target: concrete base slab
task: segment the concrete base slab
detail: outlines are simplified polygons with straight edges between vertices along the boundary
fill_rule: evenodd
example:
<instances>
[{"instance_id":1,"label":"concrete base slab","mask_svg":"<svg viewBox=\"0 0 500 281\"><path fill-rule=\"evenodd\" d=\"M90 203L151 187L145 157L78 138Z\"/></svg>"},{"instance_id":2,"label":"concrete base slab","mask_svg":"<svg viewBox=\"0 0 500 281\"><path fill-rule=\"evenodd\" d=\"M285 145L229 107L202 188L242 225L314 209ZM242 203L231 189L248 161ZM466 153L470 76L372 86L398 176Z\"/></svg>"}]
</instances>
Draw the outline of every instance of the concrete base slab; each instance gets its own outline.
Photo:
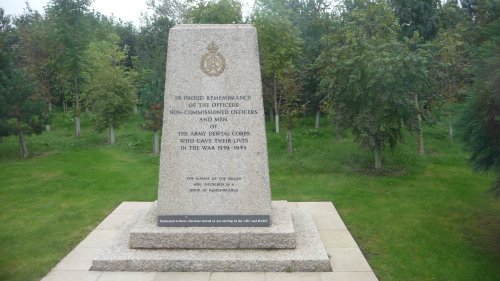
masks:
<instances>
[{"instance_id":1,"label":"concrete base slab","mask_svg":"<svg viewBox=\"0 0 500 281\"><path fill-rule=\"evenodd\" d=\"M287 271L332 271L328 256L312 218L308 213L300 209L291 209L292 219L295 230L296 249L269 249L265 250L233 249L226 250L198 249L164 249L150 250L129 248L129 234L132 227L137 223L133 221L138 219L145 214L140 212L131 223L125 225L115 239L115 243L106 248L103 253L93 260L92 270L99 271L183 271L196 272L200 271L223 272L241 272L264 271L272 272Z\"/></svg>"},{"instance_id":2,"label":"concrete base slab","mask_svg":"<svg viewBox=\"0 0 500 281\"><path fill-rule=\"evenodd\" d=\"M297 280L304 281L374 281L378 280L371 268L365 264L366 260L364 256L354 252L359 249L356 243L343 223L337 211L331 202L288 202L288 209L301 209L311 214L315 222L321 223L316 225L328 253L334 272L264 272L242 273L234 272L222 273L200 272L107 272L89 271L93 259L106 247L106 243L100 240L108 240L112 232L119 233L117 226L121 227L125 223L132 220L137 211L147 211L154 202L122 202L110 215L107 219L102 222L99 228L92 231L86 239L75 248L55 267L41 281L108 281L116 277L120 280L133 281L147 281L154 275L153 281L217 281L221 278L228 277L232 280L245 280L251 276L250 274L257 273L255 280L262 280L262 273L265 277L265 281L276 281L280 280L291 281ZM98 250L93 257L86 249L93 249ZM78 260L81 266L75 267L70 260ZM346 249L352 249L351 254ZM344 260L344 256L349 257Z\"/></svg>"},{"instance_id":3,"label":"concrete base slab","mask_svg":"<svg viewBox=\"0 0 500 281\"><path fill-rule=\"evenodd\" d=\"M279 272L273 272L269 273L266 273L266 281L322 281L320 275L320 273L302 272L292 273L294 274Z\"/></svg>"},{"instance_id":4,"label":"concrete base slab","mask_svg":"<svg viewBox=\"0 0 500 281\"><path fill-rule=\"evenodd\" d=\"M271 227L161 227L157 226L157 204L153 204L147 213L134 224L130 231L130 237L129 244L130 248L141 249L292 249L296 247L295 232L290 211L288 209L286 201L272 201Z\"/></svg>"}]
</instances>

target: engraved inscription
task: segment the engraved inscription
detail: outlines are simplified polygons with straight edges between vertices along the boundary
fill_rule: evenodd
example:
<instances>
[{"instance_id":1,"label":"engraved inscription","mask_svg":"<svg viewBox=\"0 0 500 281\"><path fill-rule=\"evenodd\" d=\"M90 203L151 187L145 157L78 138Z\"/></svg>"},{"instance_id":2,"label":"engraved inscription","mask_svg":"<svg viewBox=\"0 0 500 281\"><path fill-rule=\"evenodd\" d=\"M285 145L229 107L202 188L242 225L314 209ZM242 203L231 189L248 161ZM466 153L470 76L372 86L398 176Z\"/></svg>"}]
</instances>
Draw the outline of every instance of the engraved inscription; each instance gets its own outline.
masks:
<instances>
[{"instance_id":1,"label":"engraved inscription","mask_svg":"<svg viewBox=\"0 0 500 281\"><path fill-rule=\"evenodd\" d=\"M202 56L200 68L206 75L211 76L218 76L223 73L226 67L225 60L223 56L218 52L218 46L212 42L207 48L209 52Z\"/></svg>"},{"instance_id":2,"label":"engraved inscription","mask_svg":"<svg viewBox=\"0 0 500 281\"><path fill-rule=\"evenodd\" d=\"M222 95L213 94L213 95L183 95L174 96L174 98L165 114L177 118L182 118L190 121L193 125L197 123L201 125L176 131L174 136L180 151L186 151L199 153L208 152L227 152L242 153L248 150L253 144L252 139L254 133L250 130L230 128L229 124L233 123L236 116L250 116L259 114L260 111L251 105L252 97L249 95L238 94Z\"/></svg>"}]
</instances>

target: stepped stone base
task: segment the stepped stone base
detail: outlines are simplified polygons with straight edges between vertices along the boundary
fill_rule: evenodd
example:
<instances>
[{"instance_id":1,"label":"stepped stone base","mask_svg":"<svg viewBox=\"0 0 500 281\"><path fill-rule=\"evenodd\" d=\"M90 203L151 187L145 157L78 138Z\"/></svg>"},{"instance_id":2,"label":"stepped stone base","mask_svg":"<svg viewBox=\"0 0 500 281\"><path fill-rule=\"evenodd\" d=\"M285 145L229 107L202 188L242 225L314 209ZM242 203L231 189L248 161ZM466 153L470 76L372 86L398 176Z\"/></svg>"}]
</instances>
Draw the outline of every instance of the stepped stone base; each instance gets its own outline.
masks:
<instances>
[{"instance_id":1,"label":"stepped stone base","mask_svg":"<svg viewBox=\"0 0 500 281\"><path fill-rule=\"evenodd\" d=\"M103 253L93 260L91 271L162 271L215 272L239 272L266 271L270 272L287 271L332 271L330 261L311 216L303 210L294 208L290 210L295 231L296 249L230 249L226 250L204 249L129 249L130 231L145 212L140 212L136 219L125 225L110 246L104 249Z\"/></svg>"},{"instance_id":2,"label":"stepped stone base","mask_svg":"<svg viewBox=\"0 0 500 281\"><path fill-rule=\"evenodd\" d=\"M129 244L130 248L143 249L261 249L277 249L296 248L295 233L290 212L285 201L274 201L272 204L272 210L271 219L272 223L270 227L157 227L157 204L153 204L150 210L142 217L137 222L130 231L130 237Z\"/></svg>"}]
</instances>

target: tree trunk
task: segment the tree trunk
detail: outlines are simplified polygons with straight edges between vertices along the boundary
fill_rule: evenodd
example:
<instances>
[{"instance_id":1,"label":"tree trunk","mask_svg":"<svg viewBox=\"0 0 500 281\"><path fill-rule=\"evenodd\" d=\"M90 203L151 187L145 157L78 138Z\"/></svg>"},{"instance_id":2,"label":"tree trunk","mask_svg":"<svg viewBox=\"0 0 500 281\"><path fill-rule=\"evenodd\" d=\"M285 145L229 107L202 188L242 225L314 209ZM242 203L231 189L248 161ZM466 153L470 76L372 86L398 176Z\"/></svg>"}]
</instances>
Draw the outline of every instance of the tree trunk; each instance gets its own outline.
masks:
<instances>
[{"instance_id":1,"label":"tree trunk","mask_svg":"<svg viewBox=\"0 0 500 281\"><path fill-rule=\"evenodd\" d=\"M75 74L74 78L75 92L75 102L76 106L75 115L75 137L80 137L81 128L80 127L80 107L79 92L77 76Z\"/></svg>"},{"instance_id":2,"label":"tree trunk","mask_svg":"<svg viewBox=\"0 0 500 281\"><path fill-rule=\"evenodd\" d=\"M421 155L425 155L424 144L423 132L421 127L419 128L418 143L418 154Z\"/></svg>"},{"instance_id":3,"label":"tree trunk","mask_svg":"<svg viewBox=\"0 0 500 281\"><path fill-rule=\"evenodd\" d=\"M292 129L292 122L289 110L287 113L288 124L287 129L287 150L289 154L293 153L293 146Z\"/></svg>"},{"instance_id":4,"label":"tree trunk","mask_svg":"<svg viewBox=\"0 0 500 281\"><path fill-rule=\"evenodd\" d=\"M67 103L65 99L63 99L63 109L64 113L66 113L68 109L67 107Z\"/></svg>"},{"instance_id":5,"label":"tree trunk","mask_svg":"<svg viewBox=\"0 0 500 281\"><path fill-rule=\"evenodd\" d=\"M272 105L270 105L269 108L269 114L270 122L273 123L274 123L274 115Z\"/></svg>"},{"instance_id":6,"label":"tree trunk","mask_svg":"<svg viewBox=\"0 0 500 281\"><path fill-rule=\"evenodd\" d=\"M48 101L48 111L49 113L52 112L52 105L51 101ZM45 127L47 132L50 132L51 130L51 124L49 123L50 124L46 124Z\"/></svg>"},{"instance_id":7,"label":"tree trunk","mask_svg":"<svg viewBox=\"0 0 500 281\"><path fill-rule=\"evenodd\" d=\"M134 105L134 106L133 110L134 114L138 114L138 109L137 105Z\"/></svg>"},{"instance_id":8,"label":"tree trunk","mask_svg":"<svg viewBox=\"0 0 500 281\"><path fill-rule=\"evenodd\" d=\"M275 132L278 133L279 133L279 115L277 112L275 115Z\"/></svg>"},{"instance_id":9,"label":"tree trunk","mask_svg":"<svg viewBox=\"0 0 500 281\"><path fill-rule=\"evenodd\" d=\"M382 167L382 147L380 143L376 142L374 150L375 154L375 169L381 169Z\"/></svg>"},{"instance_id":10,"label":"tree trunk","mask_svg":"<svg viewBox=\"0 0 500 281\"><path fill-rule=\"evenodd\" d=\"M277 91L277 87L276 74L275 72L274 79L274 100L275 118L275 132L278 133L279 133L280 128L279 123L279 111L278 104Z\"/></svg>"},{"instance_id":11,"label":"tree trunk","mask_svg":"<svg viewBox=\"0 0 500 281\"><path fill-rule=\"evenodd\" d=\"M29 155L29 154L25 140L23 131L21 129L20 119L16 119L16 124L18 132L19 140L19 146L20 156L24 159L28 157Z\"/></svg>"},{"instance_id":12,"label":"tree trunk","mask_svg":"<svg viewBox=\"0 0 500 281\"><path fill-rule=\"evenodd\" d=\"M454 136L453 135L453 129L452 114L450 111L448 114L448 138L451 142L452 141Z\"/></svg>"},{"instance_id":13,"label":"tree trunk","mask_svg":"<svg viewBox=\"0 0 500 281\"><path fill-rule=\"evenodd\" d=\"M342 139L342 132L339 125L340 121L339 120L335 120L334 123L336 135L335 139L338 144Z\"/></svg>"},{"instance_id":14,"label":"tree trunk","mask_svg":"<svg viewBox=\"0 0 500 281\"><path fill-rule=\"evenodd\" d=\"M319 108L316 112L315 127L315 129L319 129L320 125L320 111Z\"/></svg>"},{"instance_id":15,"label":"tree trunk","mask_svg":"<svg viewBox=\"0 0 500 281\"><path fill-rule=\"evenodd\" d=\"M77 116L75 118L75 135L76 137L80 137L80 118L81 117Z\"/></svg>"},{"instance_id":16,"label":"tree trunk","mask_svg":"<svg viewBox=\"0 0 500 281\"><path fill-rule=\"evenodd\" d=\"M22 131L19 131L19 144L20 154L23 159L27 158L29 155L29 154L25 140L24 135Z\"/></svg>"},{"instance_id":17,"label":"tree trunk","mask_svg":"<svg viewBox=\"0 0 500 281\"><path fill-rule=\"evenodd\" d=\"M159 144L159 130L154 130L153 139L153 153L154 155L158 155L160 151Z\"/></svg>"},{"instance_id":18,"label":"tree trunk","mask_svg":"<svg viewBox=\"0 0 500 281\"><path fill-rule=\"evenodd\" d=\"M401 144L404 144L405 142L403 133L401 133L399 137L399 140ZM403 118L400 118L400 125L402 129L403 127L404 129L405 125Z\"/></svg>"},{"instance_id":19,"label":"tree trunk","mask_svg":"<svg viewBox=\"0 0 500 281\"><path fill-rule=\"evenodd\" d=\"M112 124L109 128L109 144L114 144L115 142L115 134L113 125Z\"/></svg>"},{"instance_id":20,"label":"tree trunk","mask_svg":"<svg viewBox=\"0 0 500 281\"><path fill-rule=\"evenodd\" d=\"M418 154L420 155L424 155L425 153L424 146L424 142L422 124L422 119L419 110L418 96L419 95L415 94L414 99L417 111L417 124L418 144Z\"/></svg>"}]
</instances>

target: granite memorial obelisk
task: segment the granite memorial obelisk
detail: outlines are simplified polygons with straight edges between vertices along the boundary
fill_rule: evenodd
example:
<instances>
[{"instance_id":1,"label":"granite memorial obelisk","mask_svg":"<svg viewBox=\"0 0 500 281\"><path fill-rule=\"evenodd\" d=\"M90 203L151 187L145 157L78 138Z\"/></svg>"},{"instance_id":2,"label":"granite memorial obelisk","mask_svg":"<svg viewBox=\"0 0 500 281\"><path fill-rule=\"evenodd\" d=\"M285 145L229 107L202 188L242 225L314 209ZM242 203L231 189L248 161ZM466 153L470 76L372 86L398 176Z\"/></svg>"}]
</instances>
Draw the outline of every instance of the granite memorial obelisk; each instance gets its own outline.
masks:
<instances>
[{"instance_id":1,"label":"granite memorial obelisk","mask_svg":"<svg viewBox=\"0 0 500 281\"><path fill-rule=\"evenodd\" d=\"M171 30L168 48L165 102L158 199L158 226L270 226L271 204L267 152L258 48L255 29L247 25L218 26L209 30L205 28L194 28L190 25L181 25Z\"/></svg>"}]
</instances>

